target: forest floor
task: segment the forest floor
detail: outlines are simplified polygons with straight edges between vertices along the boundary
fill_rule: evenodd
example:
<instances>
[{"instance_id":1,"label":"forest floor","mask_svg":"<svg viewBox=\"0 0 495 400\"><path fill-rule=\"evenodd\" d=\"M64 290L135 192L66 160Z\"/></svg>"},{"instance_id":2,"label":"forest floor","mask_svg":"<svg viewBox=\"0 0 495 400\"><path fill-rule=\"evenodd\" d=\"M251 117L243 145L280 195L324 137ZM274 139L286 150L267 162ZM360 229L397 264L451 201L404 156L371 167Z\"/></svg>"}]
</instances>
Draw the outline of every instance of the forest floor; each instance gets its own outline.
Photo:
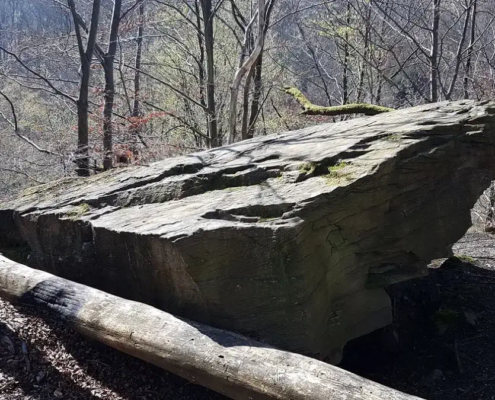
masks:
<instances>
[{"instance_id":1,"label":"forest floor","mask_svg":"<svg viewBox=\"0 0 495 400\"><path fill-rule=\"evenodd\" d=\"M495 236L479 233L469 233L454 248L457 258L447 260L431 269L428 277L397 285L390 290L396 321L393 326L354 341L347 346L342 366L361 375L386 385L429 400L473 399L486 400L495 398ZM16 308L0 299L0 400L96 399L125 400L193 399L216 400L225 397L192 384L141 361L82 337L46 315L37 314L27 307Z\"/></svg>"},{"instance_id":2,"label":"forest floor","mask_svg":"<svg viewBox=\"0 0 495 400\"><path fill-rule=\"evenodd\" d=\"M142 361L85 338L46 315L36 314L26 307L15 308L7 302L0 300L0 400L94 400L98 399L119 400L218 400L227 398L201 387L193 384Z\"/></svg>"}]
</instances>

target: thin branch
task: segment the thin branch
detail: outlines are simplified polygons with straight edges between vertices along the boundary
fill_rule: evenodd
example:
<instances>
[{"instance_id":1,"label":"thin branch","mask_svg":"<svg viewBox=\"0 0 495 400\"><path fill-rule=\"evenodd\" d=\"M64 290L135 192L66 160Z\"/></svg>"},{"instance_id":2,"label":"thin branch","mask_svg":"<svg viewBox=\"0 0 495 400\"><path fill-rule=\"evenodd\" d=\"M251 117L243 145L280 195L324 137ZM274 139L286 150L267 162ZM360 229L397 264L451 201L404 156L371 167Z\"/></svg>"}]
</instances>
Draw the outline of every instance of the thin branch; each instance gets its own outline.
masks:
<instances>
[{"instance_id":1,"label":"thin branch","mask_svg":"<svg viewBox=\"0 0 495 400\"><path fill-rule=\"evenodd\" d=\"M43 184L47 183L45 181L41 181L33 177L27 173L25 171L12 169L4 167L0 167L0 170L3 171L14 173L22 175L39 184Z\"/></svg>"},{"instance_id":2,"label":"thin branch","mask_svg":"<svg viewBox=\"0 0 495 400\"><path fill-rule=\"evenodd\" d=\"M139 72L145 76L149 77L149 78L158 82L167 87L176 93L200 107L205 110L207 110L207 108L199 102L195 100L188 95L184 92L179 89L176 88L170 84L140 69L138 69L128 64L124 64L124 66L133 70Z\"/></svg>"},{"instance_id":3,"label":"thin branch","mask_svg":"<svg viewBox=\"0 0 495 400\"><path fill-rule=\"evenodd\" d=\"M12 102L7 95L0 91L0 95L8 102L11 108L12 115L14 120L13 123L9 120L7 118L7 120L13 127L16 132L18 131L18 122L16 113L15 108Z\"/></svg>"},{"instance_id":4,"label":"thin branch","mask_svg":"<svg viewBox=\"0 0 495 400\"><path fill-rule=\"evenodd\" d=\"M18 121L14 106L12 102L7 95L0 91L0 95L8 102L11 108L12 113L14 120L13 122L8 119L4 117L11 126L13 127L15 135L21 139L26 142L37 150L43 153L63 157L60 153L53 152L49 150L43 148L39 146L31 140L19 132Z\"/></svg>"},{"instance_id":5,"label":"thin branch","mask_svg":"<svg viewBox=\"0 0 495 400\"><path fill-rule=\"evenodd\" d=\"M143 101L143 104L145 104L157 110L165 113L171 117L176 119L196 134L204 139L209 139L209 137L203 133L201 132L196 128L190 125L185 119L185 118L178 116L175 114L171 112L165 110L161 108L146 101Z\"/></svg>"},{"instance_id":6,"label":"thin branch","mask_svg":"<svg viewBox=\"0 0 495 400\"><path fill-rule=\"evenodd\" d=\"M16 54L9 51L4 48L5 47L0 46L0 50L11 56L24 68L28 71L42 80L57 94L62 96L70 100L75 103L76 103L76 99L69 95L56 88L50 81L49 79L43 76L26 65Z\"/></svg>"}]
</instances>

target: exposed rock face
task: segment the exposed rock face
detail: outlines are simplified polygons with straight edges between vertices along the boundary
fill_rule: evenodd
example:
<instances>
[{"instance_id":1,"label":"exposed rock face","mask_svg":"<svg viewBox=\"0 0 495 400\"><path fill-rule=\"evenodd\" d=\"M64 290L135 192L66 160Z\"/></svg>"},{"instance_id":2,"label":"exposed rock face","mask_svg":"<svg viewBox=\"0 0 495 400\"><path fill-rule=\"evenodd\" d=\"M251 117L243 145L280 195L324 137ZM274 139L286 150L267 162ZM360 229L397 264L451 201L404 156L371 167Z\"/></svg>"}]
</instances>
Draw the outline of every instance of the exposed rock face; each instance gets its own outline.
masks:
<instances>
[{"instance_id":1,"label":"exposed rock face","mask_svg":"<svg viewBox=\"0 0 495 400\"><path fill-rule=\"evenodd\" d=\"M11 242L26 241L32 250L30 264L47 271L208 324L248 334L276 346L338 362L345 342L391 323L391 304L383 288L388 284L420 276L431 259L450 256L450 248L471 226L470 210L495 175L495 104L466 101L423 106L334 124L322 125L274 136L263 137L193 155L163 161L147 166L117 170L84 180L72 179L29 190L24 197L0 207L0 240Z\"/></svg>"},{"instance_id":2,"label":"exposed rock face","mask_svg":"<svg viewBox=\"0 0 495 400\"><path fill-rule=\"evenodd\" d=\"M485 190L481 196L476 203L472 210L472 219L473 225L472 229L476 231L495 233L495 181L491 183L489 188Z\"/></svg>"}]
</instances>

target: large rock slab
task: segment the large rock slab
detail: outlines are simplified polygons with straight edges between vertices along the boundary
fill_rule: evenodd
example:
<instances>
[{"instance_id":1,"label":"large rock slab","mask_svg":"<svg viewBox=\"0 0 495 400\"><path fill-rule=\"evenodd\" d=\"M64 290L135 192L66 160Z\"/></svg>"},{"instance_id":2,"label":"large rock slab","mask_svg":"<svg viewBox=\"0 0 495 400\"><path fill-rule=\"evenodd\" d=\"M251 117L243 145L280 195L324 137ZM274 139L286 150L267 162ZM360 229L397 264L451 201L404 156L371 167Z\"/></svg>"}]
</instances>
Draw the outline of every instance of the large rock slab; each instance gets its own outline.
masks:
<instances>
[{"instance_id":1,"label":"large rock slab","mask_svg":"<svg viewBox=\"0 0 495 400\"><path fill-rule=\"evenodd\" d=\"M31 250L29 265L195 320L242 333L283 348L338 362L345 342L391 323L391 305L384 286L424 274L431 259L450 256L450 246L462 237L471 224L470 210L495 176L495 103L465 101L430 105L259 138L208 151L133 168L115 170L86 179L69 179L29 190L21 198L0 206L0 240L5 248L26 242Z\"/></svg>"}]
</instances>

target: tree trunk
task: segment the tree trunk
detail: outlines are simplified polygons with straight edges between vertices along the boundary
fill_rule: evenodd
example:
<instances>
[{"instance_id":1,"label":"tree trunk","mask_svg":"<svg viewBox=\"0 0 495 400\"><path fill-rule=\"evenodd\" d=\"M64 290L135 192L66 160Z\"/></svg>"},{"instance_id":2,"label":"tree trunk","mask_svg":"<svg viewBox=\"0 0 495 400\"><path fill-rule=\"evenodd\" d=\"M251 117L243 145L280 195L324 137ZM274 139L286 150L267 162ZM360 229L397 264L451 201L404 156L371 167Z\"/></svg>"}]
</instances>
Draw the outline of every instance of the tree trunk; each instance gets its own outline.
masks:
<instances>
[{"instance_id":1,"label":"tree trunk","mask_svg":"<svg viewBox=\"0 0 495 400\"><path fill-rule=\"evenodd\" d=\"M260 102L262 91L262 74L263 58L263 54L260 54L257 61L255 69L254 80L254 89L253 98L251 104L250 118L249 123L248 138L254 138L254 133L255 125L259 115L260 109Z\"/></svg>"},{"instance_id":2,"label":"tree trunk","mask_svg":"<svg viewBox=\"0 0 495 400\"><path fill-rule=\"evenodd\" d=\"M105 89L103 119L103 127L104 161L103 159L104 170L112 169L113 163L113 133L112 120L115 94L114 71L113 65L117 48L117 44L121 12L122 0L114 0L114 5L111 26L110 30L108 50L104 57Z\"/></svg>"},{"instance_id":3,"label":"tree trunk","mask_svg":"<svg viewBox=\"0 0 495 400\"><path fill-rule=\"evenodd\" d=\"M200 55L197 61L198 68L200 103L203 107L205 114L205 118L207 122L207 137L211 138L210 132L209 115L205 92L206 92L205 83L206 83L205 74L205 50L203 36L201 32L203 32L202 28L200 8L199 5L199 0L195 0L195 10L197 33L198 46ZM201 145L200 140L203 140L197 135L195 135L198 147ZM210 143L206 141L205 145L210 147Z\"/></svg>"},{"instance_id":4,"label":"tree trunk","mask_svg":"<svg viewBox=\"0 0 495 400\"><path fill-rule=\"evenodd\" d=\"M293 97L303 108L303 114L308 115L315 115L338 116L353 114L375 115L392 111L395 111L391 108L389 108L372 104L360 103L350 104L346 104L338 106L328 106L328 107L316 105L310 102L304 94L298 89L294 87L286 87L285 92Z\"/></svg>"},{"instance_id":5,"label":"tree trunk","mask_svg":"<svg viewBox=\"0 0 495 400\"><path fill-rule=\"evenodd\" d=\"M251 68L257 60L263 50L265 33L265 0L258 0L258 35L256 47L245 62L236 72L231 88L229 118L229 143L233 143L235 141L237 118L238 95L241 83L244 76Z\"/></svg>"},{"instance_id":6,"label":"tree trunk","mask_svg":"<svg viewBox=\"0 0 495 400\"><path fill-rule=\"evenodd\" d=\"M77 103L78 129L78 147L76 153L76 158L77 167L76 171L78 176L82 177L86 177L90 175L89 146L88 108L88 98L87 91L81 86L79 96ZM82 71L82 74L89 74L89 72Z\"/></svg>"},{"instance_id":7,"label":"tree trunk","mask_svg":"<svg viewBox=\"0 0 495 400\"><path fill-rule=\"evenodd\" d=\"M144 15L145 5L143 0L139 7L139 25L137 35L137 44L135 61L134 84L134 94L132 112L133 121L132 134L132 151L135 157L138 155L137 145L140 134L140 125L137 120L141 117L140 100L141 93L140 82L140 75L143 43L144 27Z\"/></svg>"},{"instance_id":8,"label":"tree trunk","mask_svg":"<svg viewBox=\"0 0 495 400\"><path fill-rule=\"evenodd\" d=\"M472 5L469 5L466 10L466 14L464 20L462 32L462 35L459 41L457 50L456 54L455 63L454 73L448 90L445 96L446 100L451 100L455 87L459 73L460 68L462 61L462 56L465 40L466 42L467 33L470 20L470 17L472 9Z\"/></svg>"},{"instance_id":9,"label":"tree trunk","mask_svg":"<svg viewBox=\"0 0 495 400\"><path fill-rule=\"evenodd\" d=\"M76 153L77 172L78 176L84 177L90 175L89 148L88 104L89 90L89 85L92 59L95 48L98 28L100 9L100 0L94 0L92 9L91 24L88 36L86 51L84 48L74 0L67 0L74 22L81 65L81 80L80 84L79 97L77 101L78 127L78 147Z\"/></svg>"},{"instance_id":10,"label":"tree trunk","mask_svg":"<svg viewBox=\"0 0 495 400\"><path fill-rule=\"evenodd\" d=\"M249 120L248 129L246 138L249 139L254 137L254 132L256 123L258 119L260 112L260 101L262 93L262 81L263 59L263 50L259 56L255 64L254 68L254 75L253 79L254 83L253 93L249 115L250 115ZM271 0L268 5L265 21L264 32L265 38L267 33L269 26L273 9L276 2L276 0Z\"/></svg>"},{"instance_id":11,"label":"tree trunk","mask_svg":"<svg viewBox=\"0 0 495 400\"><path fill-rule=\"evenodd\" d=\"M207 73L207 98L208 120L208 129L210 141L209 147L217 147L221 144L218 135L216 110L215 95L215 76L214 53L214 30L213 23L214 18L212 4L212 0L201 0L201 4L203 16L204 32L204 42L206 55Z\"/></svg>"},{"instance_id":12,"label":"tree trunk","mask_svg":"<svg viewBox=\"0 0 495 400\"><path fill-rule=\"evenodd\" d=\"M343 93L342 100L342 104L345 105L348 103L349 99L348 78L349 64L349 56L350 58L349 49L349 44L348 46L349 38L349 34L347 30L345 32L344 55L343 65L342 84L342 89ZM347 27L350 27L351 20L350 5L350 0L347 1L346 19L346 23Z\"/></svg>"},{"instance_id":13,"label":"tree trunk","mask_svg":"<svg viewBox=\"0 0 495 400\"><path fill-rule=\"evenodd\" d=\"M244 87L243 100L243 108L242 117L241 134L242 140L248 139L248 131L249 125L248 127L249 109L249 97L251 84L255 71L255 65L253 65L250 70L246 79Z\"/></svg>"},{"instance_id":14,"label":"tree trunk","mask_svg":"<svg viewBox=\"0 0 495 400\"><path fill-rule=\"evenodd\" d=\"M112 168L113 164L113 134L112 119L114 99L114 90L113 61L106 58L104 63L105 79L104 107L103 114L103 143L104 153L103 166L104 170L108 170Z\"/></svg>"},{"instance_id":15,"label":"tree trunk","mask_svg":"<svg viewBox=\"0 0 495 400\"><path fill-rule=\"evenodd\" d=\"M467 53L466 65L465 70L465 74L463 82L464 99L469 99L469 94L468 90L471 70L472 59L473 53L473 49L476 39L476 29L477 7L477 0L474 0L472 14L471 19L471 23L470 40Z\"/></svg>"},{"instance_id":16,"label":"tree trunk","mask_svg":"<svg viewBox=\"0 0 495 400\"><path fill-rule=\"evenodd\" d=\"M438 93L438 60L439 38L439 33L440 11L441 0L433 0L433 18L431 30L432 42L430 54L430 98L431 102L436 102L439 100Z\"/></svg>"},{"instance_id":17,"label":"tree trunk","mask_svg":"<svg viewBox=\"0 0 495 400\"><path fill-rule=\"evenodd\" d=\"M364 44L363 43L364 48L359 74L359 80L358 85L356 102L360 104L363 100L363 91L365 75L365 67L368 63L370 42L370 34L371 28L370 30L371 10L371 4L367 4L366 7L365 23Z\"/></svg>"}]
</instances>

